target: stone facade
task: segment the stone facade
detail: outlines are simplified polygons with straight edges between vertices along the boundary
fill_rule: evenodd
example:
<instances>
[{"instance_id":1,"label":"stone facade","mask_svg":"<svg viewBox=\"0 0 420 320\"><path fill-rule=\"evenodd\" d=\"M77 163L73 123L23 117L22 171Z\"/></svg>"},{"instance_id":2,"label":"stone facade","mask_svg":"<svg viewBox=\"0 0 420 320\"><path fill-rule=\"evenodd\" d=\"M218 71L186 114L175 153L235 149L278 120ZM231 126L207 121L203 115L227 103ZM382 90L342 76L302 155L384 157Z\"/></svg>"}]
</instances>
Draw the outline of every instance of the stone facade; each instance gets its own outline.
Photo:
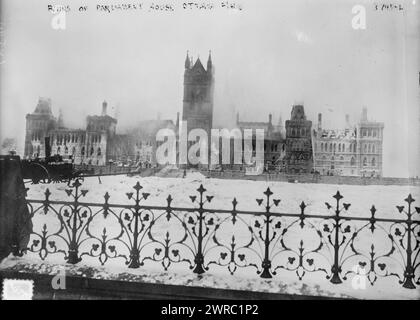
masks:
<instances>
[{"instance_id":1,"label":"stone facade","mask_svg":"<svg viewBox=\"0 0 420 320\"><path fill-rule=\"evenodd\" d=\"M51 155L60 155L76 164L86 164L102 166L117 162L129 164L137 163L143 166L156 166L156 149L158 145L156 141L156 134L160 129L167 128L177 131L177 127L172 120L152 120L140 121L135 128L127 130L125 134L116 134L117 120L107 114L107 103L103 102L101 115L94 115L86 117L86 129L71 129L64 127L61 112L57 120L53 115L51 109L51 99L40 98L34 113L27 115L25 147L25 156L30 158L39 157L45 157L45 138L49 136Z\"/></svg>"},{"instance_id":2,"label":"stone facade","mask_svg":"<svg viewBox=\"0 0 420 320\"><path fill-rule=\"evenodd\" d=\"M273 125L272 120L272 116L273 115L269 114L268 122L252 122L240 121L238 112L236 123L236 127L239 128L242 134L242 137L244 137L244 129L251 129L253 134L252 137L253 141L249 143L252 147L253 156L256 156L256 142L255 144L256 130L264 130L264 147L263 159L257 159L255 160L263 162L265 166L277 166L281 165L286 153L286 142L283 130L283 126L281 124L281 118L278 125ZM244 140L244 145L246 143Z\"/></svg>"},{"instance_id":3,"label":"stone facade","mask_svg":"<svg viewBox=\"0 0 420 320\"><path fill-rule=\"evenodd\" d=\"M359 122L354 126L350 125L348 116L346 116L346 128L343 130L326 130L322 128L322 115L318 114L318 125L317 129L313 131L314 157L314 170L324 175L334 175L375 177L382 176L383 142L383 134L384 124L380 122L369 121L367 117L367 109L364 108Z\"/></svg>"},{"instance_id":4,"label":"stone facade","mask_svg":"<svg viewBox=\"0 0 420 320\"><path fill-rule=\"evenodd\" d=\"M57 120L53 115L51 109L51 100L46 98L40 98L34 112L26 116L25 157L45 157L46 153L45 138L49 136L51 155L60 155L76 164L106 165L112 153L113 145L115 145L116 129L117 120L106 114L107 104L105 101L102 106L102 115L88 116L87 121L86 129L69 129L64 126L61 113Z\"/></svg>"},{"instance_id":5,"label":"stone facade","mask_svg":"<svg viewBox=\"0 0 420 320\"><path fill-rule=\"evenodd\" d=\"M26 115L26 129L25 140L24 155L28 157L38 156L39 157L45 157L45 137L49 135L49 132L57 127L57 119L53 115L51 111L51 100L47 98L39 98L38 103L33 113Z\"/></svg>"},{"instance_id":6,"label":"stone facade","mask_svg":"<svg viewBox=\"0 0 420 320\"><path fill-rule=\"evenodd\" d=\"M312 141L311 133L312 121L307 120L303 105L294 105L292 108L290 120L286 120L286 155L283 161L285 171L289 173L307 173L312 171L313 162Z\"/></svg>"}]
</instances>

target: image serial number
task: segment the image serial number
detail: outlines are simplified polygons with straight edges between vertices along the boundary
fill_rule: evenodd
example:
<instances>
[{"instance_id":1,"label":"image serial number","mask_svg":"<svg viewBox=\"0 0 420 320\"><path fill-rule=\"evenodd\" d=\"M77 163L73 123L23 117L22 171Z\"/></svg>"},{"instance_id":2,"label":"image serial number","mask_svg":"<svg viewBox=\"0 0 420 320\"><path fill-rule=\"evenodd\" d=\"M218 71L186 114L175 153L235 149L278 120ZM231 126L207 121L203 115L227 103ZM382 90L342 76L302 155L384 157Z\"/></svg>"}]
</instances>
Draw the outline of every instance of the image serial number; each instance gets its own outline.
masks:
<instances>
[{"instance_id":1,"label":"image serial number","mask_svg":"<svg viewBox=\"0 0 420 320\"><path fill-rule=\"evenodd\" d=\"M205 314L208 315L258 315L258 305L247 305L249 304L242 305L238 305L232 304L234 305L206 305L206 309Z\"/></svg>"}]
</instances>

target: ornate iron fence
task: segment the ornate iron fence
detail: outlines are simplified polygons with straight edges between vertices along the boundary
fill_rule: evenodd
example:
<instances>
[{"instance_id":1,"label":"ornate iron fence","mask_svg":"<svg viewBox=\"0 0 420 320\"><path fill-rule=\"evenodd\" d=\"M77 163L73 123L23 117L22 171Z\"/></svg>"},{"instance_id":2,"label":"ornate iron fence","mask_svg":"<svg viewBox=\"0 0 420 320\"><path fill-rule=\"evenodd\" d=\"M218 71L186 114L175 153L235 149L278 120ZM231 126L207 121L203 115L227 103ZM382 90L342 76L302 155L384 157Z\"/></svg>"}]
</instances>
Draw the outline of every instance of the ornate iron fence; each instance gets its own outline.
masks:
<instances>
[{"instance_id":1,"label":"ornate iron fence","mask_svg":"<svg viewBox=\"0 0 420 320\"><path fill-rule=\"evenodd\" d=\"M352 274L364 274L373 285L379 277L395 277L403 287L411 289L420 284L419 270L420 228L419 214L420 208L413 205L414 200L410 194L405 200L405 205L395 207L404 218L393 219L377 217L375 205L371 207L369 217L347 216L351 204L343 202L343 197L338 191L333 197L333 203L325 203L329 214L309 214L305 212L307 207L304 202L299 203L299 213L276 212L281 200L273 197L272 191L268 187L263 198L256 199L261 212L237 210L238 200L233 199L231 209L213 209L210 204L213 198L201 184L196 194L189 197L192 205L188 207L172 207L173 198L169 195L164 206L151 206L146 204L149 195L138 182L126 196L130 204L111 204L108 192L104 195L103 203L90 203L81 201L88 191L81 188L81 181L75 180L70 189L64 190L71 201L50 201L51 192L47 189L43 200L26 200L35 226L28 249L14 254L22 255L27 251L35 253L44 260L51 255L61 254L67 263L76 264L83 259L97 259L102 266L112 260L124 262L130 268L138 268L147 264L156 263L166 270L175 265L189 267L194 273L201 274L215 268L222 268L233 274L242 269L252 269L264 279L285 272L294 272L300 280L308 273L320 272L335 285L341 283ZM44 222L38 223L34 220L46 217Z\"/></svg>"}]
</instances>

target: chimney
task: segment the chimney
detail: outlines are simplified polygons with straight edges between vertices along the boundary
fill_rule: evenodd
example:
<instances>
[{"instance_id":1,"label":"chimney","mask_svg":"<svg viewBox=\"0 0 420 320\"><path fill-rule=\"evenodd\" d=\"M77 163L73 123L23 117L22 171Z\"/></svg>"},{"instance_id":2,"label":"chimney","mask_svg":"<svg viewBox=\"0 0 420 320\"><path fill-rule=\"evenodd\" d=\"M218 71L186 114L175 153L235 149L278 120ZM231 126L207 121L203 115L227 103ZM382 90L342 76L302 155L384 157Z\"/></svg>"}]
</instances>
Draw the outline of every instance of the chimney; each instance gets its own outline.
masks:
<instances>
[{"instance_id":1,"label":"chimney","mask_svg":"<svg viewBox=\"0 0 420 320\"><path fill-rule=\"evenodd\" d=\"M363 107L362 116L361 120L363 121L367 121L367 107Z\"/></svg>"},{"instance_id":2,"label":"chimney","mask_svg":"<svg viewBox=\"0 0 420 320\"><path fill-rule=\"evenodd\" d=\"M320 113L318 113L318 131L321 131L322 129L322 114Z\"/></svg>"},{"instance_id":3,"label":"chimney","mask_svg":"<svg viewBox=\"0 0 420 320\"><path fill-rule=\"evenodd\" d=\"M271 125L272 121L272 115L270 112L269 117L269 122Z\"/></svg>"},{"instance_id":4,"label":"chimney","mask_svg":"<svg viewBox=\"0 0 420 320\"><path fill-rule=\"evenodd\" d=\"M62 111L60 108L59 112L58 121L57 119L57 124L58 128L64 128L64 124L63 119Z\"/></svg>"},{"instance_id":5,"label":"chimney","mask_svg":"<svg viewBox=\"0 0 420 320\"><path fill-rule=\"evenodd\" d=\"M102 116L105 116L107 113L107 103L105 100L102 104Z\"/></svg>"}]
</instances>

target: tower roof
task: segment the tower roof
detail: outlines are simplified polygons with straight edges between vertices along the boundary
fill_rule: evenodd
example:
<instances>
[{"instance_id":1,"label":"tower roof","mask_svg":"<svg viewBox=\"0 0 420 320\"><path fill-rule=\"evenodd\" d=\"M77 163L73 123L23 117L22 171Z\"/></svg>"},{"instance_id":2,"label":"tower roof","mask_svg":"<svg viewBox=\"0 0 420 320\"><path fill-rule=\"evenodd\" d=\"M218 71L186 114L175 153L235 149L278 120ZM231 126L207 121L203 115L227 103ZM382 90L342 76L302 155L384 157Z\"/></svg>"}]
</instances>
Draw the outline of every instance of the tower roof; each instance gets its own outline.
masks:
<instances>
[{"instance_id":1,"label":"tower roof","mask_svg":"<svg viewBox=\"0 0 420 320\"><path fill-rule=\"evenodd\" d=\"M304 106L302 105L294 105L291 112L291 120L306 120L306 116L304 110Z\"/></svg>"},{"instance_id":2,"label":"tower roof","mask_svg":"<svg viewBox=\"0 0 420 320\"><path fill-rule=\"evenodd\" d=\"M189 53L187 50L187 53L185 61L185 69L189 69L191 66L191 61L189 57Z\"/></svg>"},{"instance_id":3,"label":"tower roof","mask_svg":"<svg viewBox=\"0 0 420 320\"><path fill-rule=\"evenodd\" d=\"M206 72L205 68L204 67L201 62L200 58L197 58L197 59L194 65L191 70L201 73Z\"/></svg>"},{"instance_id":4,"label":"tower roof","mask_svg":"<svg viewBox=\"0 0 420 320\"><path fill-rule=\"evenodd\" d=\"M64 124L62 111L60 108L59 112L58 121L57 119L57 124L58 128L64 128Z\"/></svg>"},{"instance_id":5,"label":"tower roof","mask_svg":"<svg viewBox=\"0 0 420 320\"><path fill-rule=\"evenodd\" d=\"M207 68L208 72L212 67L212 64L211 51L209 51L209 54L207 64Z\"/></svg>"}]
</instances>

